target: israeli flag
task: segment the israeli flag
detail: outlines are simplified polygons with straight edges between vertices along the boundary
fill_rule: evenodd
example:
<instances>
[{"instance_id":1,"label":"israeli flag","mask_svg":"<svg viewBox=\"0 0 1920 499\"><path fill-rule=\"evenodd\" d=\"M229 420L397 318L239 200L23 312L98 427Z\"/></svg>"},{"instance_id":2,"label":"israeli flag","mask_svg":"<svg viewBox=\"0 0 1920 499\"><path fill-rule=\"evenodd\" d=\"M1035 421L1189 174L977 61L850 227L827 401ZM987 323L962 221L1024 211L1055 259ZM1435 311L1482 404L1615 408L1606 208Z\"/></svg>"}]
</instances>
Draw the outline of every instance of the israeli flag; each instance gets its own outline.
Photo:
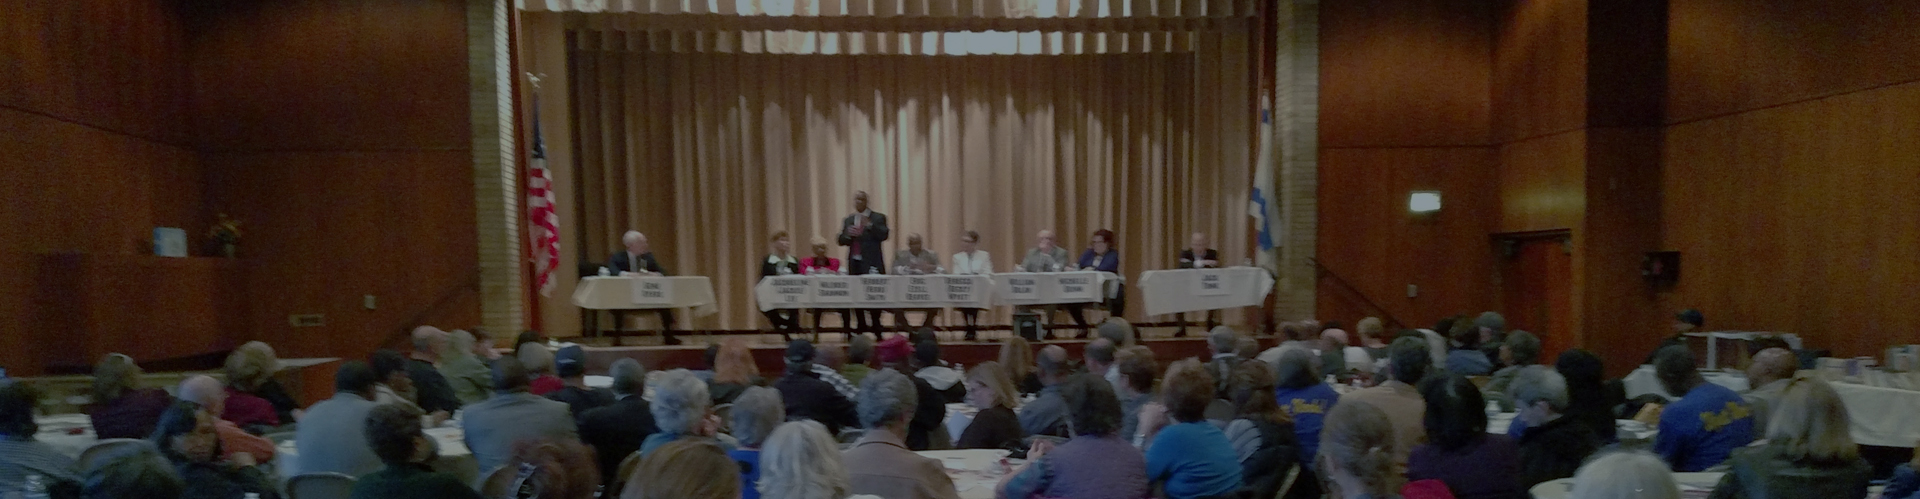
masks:
<instances>
[{"instance_id":1,"label":"israeli flag","mask_svg":"<svg viewBox=\"0 0 1920 499\"><path fill-rule=\"evenodd\" d=\"M1274 209L1278 206L1275 202L1273 134L1274 129L1273 116L1270 99L1263 96L1260 117L1259 144L1255 166L1254 178L1249 199L1248 214L1255 219L1260 265L1265 266L1271 265L1273 257L1272 253L1277 247L1277 238L1273 230Z\"/></svg>"}]
</instances>

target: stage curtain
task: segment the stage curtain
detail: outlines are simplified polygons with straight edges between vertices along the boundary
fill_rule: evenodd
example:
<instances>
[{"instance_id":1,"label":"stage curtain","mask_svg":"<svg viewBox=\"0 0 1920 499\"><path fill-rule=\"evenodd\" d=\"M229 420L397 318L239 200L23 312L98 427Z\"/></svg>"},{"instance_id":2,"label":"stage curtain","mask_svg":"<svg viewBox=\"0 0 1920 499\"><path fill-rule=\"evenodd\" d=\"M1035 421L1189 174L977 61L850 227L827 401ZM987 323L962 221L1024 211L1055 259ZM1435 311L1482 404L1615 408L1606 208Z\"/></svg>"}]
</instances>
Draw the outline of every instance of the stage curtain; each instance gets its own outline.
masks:
<instances>
[{"instance_id":1,"label":"stage curtain","mask_svg":"<svg viewBox=\"0 0 1920 499\"><path fill-rule=\"evenodd\" d=\"M722 37L570 32L568 59L575 146L573 197L584 261L604 262L627 229L645 232L661 261L675 274L711 276L722 313L681 323L688 329L762 329L768 327L751 294L774 231L791 232L796 253L806 256L811 237L833 240L857 190L870 192L872 208L889 216L888 261L916 233L948 263L964 231L977 230L999 271L1018 263L1041 229L1051 229L1076 257L1096 229L1114 229L1129 287L1141 271L1172 268L1192 232L1206 232L1229 264L1249 257L1247 208L1255 108L1250 99L1246 34L1230 32L1117 36L1103 44L1118 49L1122 39L1163 39L1159 44L1132 42L1133 51L998 55L768 53L779 38L769 34L764 51L730 50ZM1131 290L1130 321L1169 319L1142 316L1138 289ZM845 259L846 248L832 245L830 256ZM1006 321L1003 310L982 320Z\"/></svg>"}]
</instances>

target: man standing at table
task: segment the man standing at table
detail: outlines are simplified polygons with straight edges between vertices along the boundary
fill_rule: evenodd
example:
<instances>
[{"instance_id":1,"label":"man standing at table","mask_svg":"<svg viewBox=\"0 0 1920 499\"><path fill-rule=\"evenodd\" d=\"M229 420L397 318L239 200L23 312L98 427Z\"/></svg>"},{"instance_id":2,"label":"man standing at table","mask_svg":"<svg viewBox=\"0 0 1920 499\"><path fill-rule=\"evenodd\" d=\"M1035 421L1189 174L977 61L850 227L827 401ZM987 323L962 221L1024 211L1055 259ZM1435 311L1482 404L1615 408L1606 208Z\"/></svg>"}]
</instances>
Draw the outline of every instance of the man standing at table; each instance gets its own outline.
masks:
<instances>
[{"instance_id":1,"label":"man standing at table","mask_svg":"<svg viewBox=\"0 0 1920 499\"><path fill-rule=\"evenodd\" d=\"M1210 248L1207 234L1197 232L1191 235L1190 247L1181 253L1177 268L1184 269L1219 268L1218 255L1216 250ZM1216 324L1217 310L1209 310L1205 312L1205 328L1210 331ZM1175 333L1177 337L1186 335L1187 317L1185 313L1178 314L1181 329Z\"/></svg>"},{"instance_id":2,"label":"man standing at table","mask_svg":"<svg viewBox=\"0 0 1920 499\"><path fill-rule=\"evenodd\" d=\"M663 276L668 274L652 253L646 236L640 232L631 230L622 235L624 251L616 252L609 258L607 266L615 275L633 274ZM681 343L673 334L674 317L671 309L658 309L663 335L663 342L668 345L677 345ZM624 317L620 314L615 312L616 321Z\"/></svg>"},{"instance_id":3,"label":"man standing at table","mask_svg":"<svg viewBox=\"0 0 1920 499\"><path fill-rule=\"evenodd\" d=\"M849 246L848 275L885 274L885 265L882 243L891 237L886 215L870 210L869 197L865 191L857 191L854 195L854 213L843 219L843 227L837 238L839 246ZM882 311L878 309L855 310L856 322L856 332L864 331L871 332L878 338L880 332Z\"/></svg>"}]
</instances>

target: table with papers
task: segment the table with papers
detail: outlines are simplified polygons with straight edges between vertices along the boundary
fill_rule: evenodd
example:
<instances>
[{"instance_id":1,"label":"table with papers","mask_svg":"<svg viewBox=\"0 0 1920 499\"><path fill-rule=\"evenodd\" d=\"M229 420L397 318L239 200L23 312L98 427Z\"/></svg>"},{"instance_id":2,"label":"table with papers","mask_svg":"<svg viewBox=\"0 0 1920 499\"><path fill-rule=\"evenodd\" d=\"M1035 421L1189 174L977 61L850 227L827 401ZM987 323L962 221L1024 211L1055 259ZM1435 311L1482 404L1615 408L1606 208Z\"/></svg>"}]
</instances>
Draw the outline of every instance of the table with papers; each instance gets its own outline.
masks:
<instances>
[{"instance_id":1,"label":"table with papers","mask_svg":"<svg viewBox=\"0 0 1920 499\"><path fill-rule=\"evenodd\" d=\"M1271 274L1264 269L1256 267L1229 267L1213 269L1187 269L1147 271L1141 274L1139 282L1147 315L1157 315L1256 306L1261 305L1274 288L1275 282Z\"/></svg>"},{"instance_id":2,"label":"table with papers","mask_svg":"<svg viewBox=\"0 0 1920 499\"><path fill-rule=\"evenodd\" d=\"M916 453L922 456L939 460L946 470L962 499L990 499L995 497L995 489L1002 478L1023 464L1024 460L1005 458L1010 453L1006 450L988 449L969 449L965 450L924 451Z\"/></svg>"},{"instance_id":3,"label":"table with papers","mask_svg":"<svg viewBox=\"0 0 1920 499\"><path fill-rule=\"evenodd\" d=\"M470 450L464 443L464 434L456 420L439 427L427 428L423 431L438 444L438 457L431 465L437 471L449 474L468 484L477 484L480 472L475 459ZM302 473L299 462L299 452L296 441L288 440L277 444L277 465L282 477L291 477Z\"/></svg>"},{"instance_id":4,"label":"table with papers","mask_svg":"<svg viewBox=\"0 0 1920 499\"><path fill-rule=\"evenodd\" d=\"M872 275L793 275L763 277L755 287L755 297L760 310L816 308L847 309L924 309L947 308L987 308L991 303L993 278L985 275Z\"/></svg>"},{"instance_id":5,"label":"table with papers","mask_svg":"<svg viewBox=\"0 0 1920 499\"><path fill-rule=\"evenodd\" d=\"M1000 305L1026 306L1100 302L1117 295L1122 278L1112 272L1088 271L1068 271L1032 273L1021 272L993 274L994 303Z\"/></svg>"},{"instance_id":6,"label":"table with papers","mask_svg":"<svg viewBox=\"0 0 1920 499\"><path fill-rule=\"evenodd\" d=\"M584 309L616 311L675 309L685 309L695 317L713 315L718 311L710 278L703 276L655 276L628 275L624 276L598 276L581 278L572 297L573 304ZM625 326L616 323L615 330Z\"/></svg>"},{"instance_id":7,"label":"table with papers","mask_svg":"<svg viewBox=\"0 0 1920 499\"><path fill-rule=\"evenodd\" d=\"M1851 434L1856 443L1866 445L1911 448L1920 440L1920 419L1913 418L1912 414L1920 414L1920 391L1881 386L1872 386L1848 382L1829 382L1849 410ZM1674 398L1660 387L1652 366L1642 366L1622 379L1626 394L1630 398L1645 394L1657 394L1670 399ZM1703 371L1702 375L1710 382L1741 393L1749 389L1748 379L1741 375L1717 371ZM1814 377L1817 373L1803 371L1801 375Z\"/></svg>"}]
</instances>

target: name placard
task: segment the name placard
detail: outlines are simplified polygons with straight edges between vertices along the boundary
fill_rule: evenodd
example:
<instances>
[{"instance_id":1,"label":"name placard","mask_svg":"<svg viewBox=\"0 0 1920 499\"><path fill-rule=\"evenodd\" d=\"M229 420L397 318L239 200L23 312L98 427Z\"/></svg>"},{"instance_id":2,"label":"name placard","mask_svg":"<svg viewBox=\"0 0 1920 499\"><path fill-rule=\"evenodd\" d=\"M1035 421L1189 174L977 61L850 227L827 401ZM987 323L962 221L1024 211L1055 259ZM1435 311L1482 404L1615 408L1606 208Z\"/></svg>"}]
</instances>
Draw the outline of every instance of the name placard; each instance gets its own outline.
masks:
<instances>
[{"instance_id":1,"label":"name placard","mask_svg":"<svg viewBox=\"0 0 1920 499\"><path fill-rule=\"evenodd\" d=\"M1033 300L1039 298L1038 278L1029 276L1013 275L1005 278L1008 283L1007 290L1007 299L1014 300Z\"/></svg>"},{"instance_id":2,"label":"name placard","mask_svg":"<svg viewBox=\"0 0 1920 499\"><path fill-rule=\"evenodd\" d=\"M771 282L776 303L783 303L790 304L799 303L807 299L810 288L808 280L803 278L789 277L774 277Z\"/></svg>"},{"instance_id":3,"label":"name placard","mask_svg":"<svg viewBox=\"0 0 1920 499\"><path fill-rule=\"evenodd\" d=\"M813 303L830 303L843 304L853 302L855 279L850 277L816 277L811 288Z\"/></svg>"},{"instance_id":4,"label":"name placard","mask_svg":"<svg viewBox=\"0 0 1920 499\"><path fill-rule=\"evenodd\" d=\"M944 287L945 299L950 302L959 303L975 302L977 289L977 276L950 276L945 279Z\"/></svg>"},{"instance_id":5,"label":"name placard","mask_svg":"<svg viewBox=\"0 0 1920 499\"><path fill-rule=\"evenodd\" d=\"M928 303L936 300L936 290L940 289L944 278L927 276L910 276L905 279L906 283L900 301L908 303Z\"/></svg>"},{"instance_id":6,"label":"name placard","mask_svg":"<svg viewBox=\"0 0 1920 499\"><path fill-rule=\"evenodd\" d=\"M1228 295L1229 291L1226 286L1225 272L1221 270L1210 269L1201 271L1193 278L1192 294L1196 296L1221 296Z\"/></svg>"},{"instance_id":7,"label":"name placard","mask_svg":"<svg viewBox=\"0 0 1920 499\"><path fill-rule=\"evenodd\" d=\"M640 305L670 305L672 301L671 287L666 280L653 278L629 278L633 285L632 294L633 303Z\"/></svg>"},{"instance_id":8,"label":"name placard","mask_svg":"<svg viewBox=\"0 0 1920 499\"><path fill-rule=\"evenodd\" d=\"M1064 299L1082 299L1095 302L1099 297L1099 292L1095 277L1091 274L1077 273L1075 274L1061 275L1057 278L1060 291L1060 296Z\"/></svg>"},{"instance_id":9,"label":"name placard","mask_svg":"<svg viewBox=\"0 0 1920 499\"><path fill-rule=\"evenodd\" d=\"M892 284L894 280L884 276L864 276L859 278L859 300L865 302L887 302L892 301Z\"/></svg>"}]
</instances>

